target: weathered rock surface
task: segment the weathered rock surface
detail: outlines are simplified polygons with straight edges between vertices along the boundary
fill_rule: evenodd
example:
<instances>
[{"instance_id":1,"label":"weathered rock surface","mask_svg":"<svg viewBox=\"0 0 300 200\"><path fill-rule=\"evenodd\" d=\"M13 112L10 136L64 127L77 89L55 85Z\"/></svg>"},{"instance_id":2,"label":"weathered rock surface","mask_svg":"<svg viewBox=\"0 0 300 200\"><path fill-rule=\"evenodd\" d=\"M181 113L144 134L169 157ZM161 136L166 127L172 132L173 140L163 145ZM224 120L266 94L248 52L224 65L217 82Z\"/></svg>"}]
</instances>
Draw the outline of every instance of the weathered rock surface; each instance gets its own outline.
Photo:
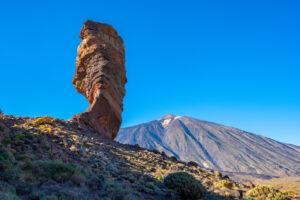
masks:
<instances>
[{"instance_id":1,"label":"weathered rock surface","mask_svg":"<svg viewBox=\"0 0 300 200\"><path fill-rule=\"evenodd\" d=\"M85 96L91 105L85 112L73 116L72 120L78 121L79 123L83 123L93 128L102 136L107 139L113 139L117 136L122 120L121 116L123 109L123 98L125 95L125 85L127 81L125 65L125 50L123 41L116 31L112 26L102 23L95 22L87 20L81 30L80 35L82 39L78 48L78 53L76 61L76 73L73 79L73 83L77 91Z\"/></svg>"}]
</instances>

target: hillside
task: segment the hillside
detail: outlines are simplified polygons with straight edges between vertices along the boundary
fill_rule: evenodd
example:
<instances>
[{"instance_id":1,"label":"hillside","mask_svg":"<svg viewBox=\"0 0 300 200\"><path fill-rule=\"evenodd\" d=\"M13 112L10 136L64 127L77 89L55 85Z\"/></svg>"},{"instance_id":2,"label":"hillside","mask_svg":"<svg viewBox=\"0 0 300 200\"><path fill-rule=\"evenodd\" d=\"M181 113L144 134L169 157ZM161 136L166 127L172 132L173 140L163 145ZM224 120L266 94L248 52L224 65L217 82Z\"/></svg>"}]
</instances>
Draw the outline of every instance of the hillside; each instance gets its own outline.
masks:
<instances>
[{"instance_id":1,"label":"hillside","mask_svg":"<svg viewBox=\"0 0 300 200\"><path fill-rule=\"evenodd\" d=\"M127 200L144 199L181 199L177 192L165 186L164 180L166 176L175 172L187 172L205 187L206 195L205 199L226 199L230 197L239 198L240 192L245 192L251 188L247 185L235 182L217 171L211 171L199 167L194 163L184 163L173 157L169 157L157 151L152 151L142 148L137 145L126 145L100 137L95 131L76 122L60 120L45 116L40 118L16 117L0 114L0 199L15 200L57 200L86 199L110 199L114 200L121 199Z\"/></svg>"},{"instance_id":2,"label":"hillside","mask_svg":"<svg viewBox=\"0 0 300 200\"><path fill-rule=\"evenodd\" d=\"M240 172L281 176L290 175L300 175L300 147L275 141L271 139L234 128L188 117L178 117L171 115L166 115L160 119L128 128L121 129L116 140L122 143L129 144L137 144L148 149L157 149L171 156L173 155L183 161L196 161L200 166L216 170L232 172Z\"/></svg>"}]
</instances>

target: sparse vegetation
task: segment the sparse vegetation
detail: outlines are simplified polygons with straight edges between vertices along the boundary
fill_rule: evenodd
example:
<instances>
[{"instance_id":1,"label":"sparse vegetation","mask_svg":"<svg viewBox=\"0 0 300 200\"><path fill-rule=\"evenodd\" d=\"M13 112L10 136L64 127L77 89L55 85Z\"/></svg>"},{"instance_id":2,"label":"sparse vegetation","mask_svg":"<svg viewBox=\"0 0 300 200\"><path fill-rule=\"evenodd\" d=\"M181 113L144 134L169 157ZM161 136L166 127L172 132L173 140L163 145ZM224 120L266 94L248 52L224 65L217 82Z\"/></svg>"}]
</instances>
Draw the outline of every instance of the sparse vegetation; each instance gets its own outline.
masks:
<instances>
[{"instance_id":1,"label":"sparse vegetation","mask_svg":"<svg viewBox=\"0 0 300 200\"><path fill-rule=\"evenodd\" d=\"M195 199L199 199L205 196L206 192L206 191L202 184L191 175L185 172L177 172L175 173L169 174L164 180L164 184L169 188L174 190L184 199L191 199L189 200Z\"/></svg>"},{"instance_id":2,"label":"sparse vegetation","mask_svg":"<svg viewBox=\"0 0 300 200\"><path fill-rule=\"evenodd\" d=\"M24 134L21 134L17 135L17 137L18 139L22 140L27 136Z\"/></svg>"},{"instance_id":3,"label":"sparse vegetation","mask_svg":"<svg viewBox=\"0 0 300 200\"><path fill-rule=\"evenodd\" d=\"M8 153L0 153L0 170L3 170L8 168L12 166L13 164L13 162L12 155Z\"/></svg>"},{"instance_id":4,"label":"sparse vegetation","mask_svg":"<svg viewBox=\"0 0 300 200\"><path fill-rule=\"evenodd\" d=\"M253 198L256 200L289 200L289 199L286 195L275 189L273 187L267 186L261 185L263 186L258 186L250 190L246 193L246 197L247 196L249 200L249 198L250 196L250 199Z\"/></svg>"},{"instance_id":5,"label":"sparse vegetation","mask_svg":"<svg viewBox=\"0 0 300 200\"><path fill-rule=\"evenodd\" d=\"M299 194L300 193L290 190L281 190L280 192L290 197L298 196Z\"/></svg>"},{"instance_id":6,"label":"sparse vegetation","mask_svg":"<svg viewBox=\"0 0 300 200\"><path fill-rule=\"evenodd\" d=\"M16 159L16 160L20 160L27 159L27 158L33 160L35 159L33 155L21 154L23 155L19 155Z\"/></svg>"},{"instance_id":7,"label":"sparse vegetation","mask_svg":"<svg viewBox=\"0 0 300 200\"><path fill-rule=\"evenodd\" d=\"M0 192L0 199L3 200L21 200L19 197L14 194L10 193L8 193Z\"/></svg>"},{"instance_id":8,"label":"sparse vegetation","mask_svg":"<svg viewBox=\"0 0 300 200\"><path fill-rule=\"evenodd\" d=\"M2 142L3 145L6 145L11 143L11 139L9 138L5 138Z\"/></svg>"},{"instance_id":9,"label":"sparse vegetation","mask_svg":"<svg viewBox=\"0 0 300 200\"><path fill-rule=\"evenodd\" d=\"M231 182L228 180L222 180L218 182L217 185L219 187L221 187L231 189L233 188L233 186L232 182Z\"/></svg>"},{"instance_id":10,"label":"sparse vegetation","mask_svg":"<svg viewBox=\"0 0 300 200\"><path fill-rule=\"evenodd\" d=\"M190 166L171 157L155 153L140 147L122 144L104 140L91 130L79 127L76 123L51 118L47 116L39 118L16 118L3 114L0 118L0 141L4 145L0 145L0 181L12 186L17 192L1 191L0 199L18 199L18 195L24 200L59 199L57 200L88 199L180 199L179 195L189 199L195 199L206 194L206 199L225 199L235 195L234 190L224 190L220 189L218 193L214 193L215 188L212 182L217 182L221 179L215 176L214 172L195 166ZM168 177L179 171L185 174L179 185L183 185L183 191L176 189L171 189L166 186Z\"/></svg>"},{"instance_id":11,"label":"sparse vegetation","mask_svg":"<svg viewBox=\"0 0 300 200\"><path fill-rule=\"evenodd\" d=\"M3 200L20 200L20 198L16 196L16 191L15 187L11 185L4 182L0 182L0 199Z\"/></svg>"},{"instance_id":12,"label":"sparse vegetation","mask_svg":"<svg viewBox=\"0 0 300 200\"><path fill-rule=\"evenodd\" d=\"M44 116L39 118L37 118L34 122L33 120L32 125L36 125L36 126L48 124L52 124L56 122L56 119L53 118L49 116Z\"/></svg>"}]
</instances>

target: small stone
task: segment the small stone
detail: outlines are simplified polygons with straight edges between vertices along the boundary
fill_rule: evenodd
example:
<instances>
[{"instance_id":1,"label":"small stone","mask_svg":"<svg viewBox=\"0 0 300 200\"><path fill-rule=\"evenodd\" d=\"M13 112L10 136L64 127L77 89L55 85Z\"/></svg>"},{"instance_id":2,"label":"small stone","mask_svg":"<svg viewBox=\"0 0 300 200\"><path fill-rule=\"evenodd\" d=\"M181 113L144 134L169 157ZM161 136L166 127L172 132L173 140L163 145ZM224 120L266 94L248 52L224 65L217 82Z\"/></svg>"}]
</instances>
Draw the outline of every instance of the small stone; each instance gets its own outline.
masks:
<instances>
[{"instance_id":1,"label":"small stone","mask_svg":"<svg viewBox=\"0 0 300 200\"><path fill-rule=\"evenodd\" d=\"M24 144L24 141L22 140L16 139L13 143L18 146L20 146Z\"/></svg>"},{"instance_id":2,"label":"small stone","mask_svg":"<svg viewBox=\"0 0 300 200\"><path fill-rule=\"evenodd\" d=\"M222 177L222 179L226 179L229 180L229 176L227 175L226 175Z\"/></svg>"},{"instance_id":3,"label":"small stone","mask_svg":"<svg viewBox=\"0 0 300 200\"><path fill-rule=\"evenodd\" d=\"M152 172L156 172L156 169L155 168L151 168L150 171Z\"/></svg>"},{"instance_id":4,"label":"small stone","mask_svg":"<svg viewBox=\"0 0 300 200\"><path fill-rule=\"evenodd\" d=\"M161 154L159 153L161 152L156 149L151 150L153 151L153 153L157 154Z\"/></svg>"},{"instance_id":5,"label":"small stone","mask_svg":"<svg viewBox=\"0 0 300 200\"><path fill-rule=\"evenodd\" d=\"M167 157L167 155L163 150L161 153L162 156Z\"/></svg>"},{"instance_id":6,"label":"small stone","mask_svg":"<svg viewBox=\"0 0 300 200\"><path fill-rule=\"evenodd\" d=\"M171 156L170 159L173 161L177 161L177 158L175 156Z\"/></svg>"},{"instance_id":7,"label":"small stone","mask_svg":"<svg viewBox=\"0 0 300 200\"><path fill-rule=\"evenodd\" d=\"M222 173L218 171L214 171L214 173L215 177L220 178L222 178Z\"/></svg>"},{"instance_id":8,"label":"small stone","mask_svg":"<svg viewBox=\"0 0 300 200\"><path fill-rule=\"evenodd\" d=\"M197 167L198 165L199 164L193 161L191 161L187 163L189 166Z\"/></svg>"}]
</instances>

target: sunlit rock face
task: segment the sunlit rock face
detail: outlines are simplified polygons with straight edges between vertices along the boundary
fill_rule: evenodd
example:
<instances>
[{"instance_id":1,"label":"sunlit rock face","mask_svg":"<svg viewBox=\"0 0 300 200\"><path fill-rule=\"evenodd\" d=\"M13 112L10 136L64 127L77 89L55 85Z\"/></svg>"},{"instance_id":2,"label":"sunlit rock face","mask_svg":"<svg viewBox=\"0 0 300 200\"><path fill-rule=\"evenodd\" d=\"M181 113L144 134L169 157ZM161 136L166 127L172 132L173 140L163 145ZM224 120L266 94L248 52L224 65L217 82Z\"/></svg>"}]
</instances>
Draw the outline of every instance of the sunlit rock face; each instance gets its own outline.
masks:
<instances>
[{"instance_id":1,"label":"sunlit rock face","mask_svg":"<svg viewBox=\"0 0 300 200\"><path fill-rule=\"evenodd\" d=\"M87 20L81 30L80 35L82 39L78 48L78 53L76 61L76 73L73 78L73 83L77 91L86 97L90 104L89 108L84 112L73 116L71 119L89 126L96 130L100 135L107 139L113 139L117 136L122 120L121 116L123 109L123 99L125 95L125 85L127 81L125 65L125 50L123 41L114 28L107 24L95 22Z\"/></svg>"}]
</instances>

